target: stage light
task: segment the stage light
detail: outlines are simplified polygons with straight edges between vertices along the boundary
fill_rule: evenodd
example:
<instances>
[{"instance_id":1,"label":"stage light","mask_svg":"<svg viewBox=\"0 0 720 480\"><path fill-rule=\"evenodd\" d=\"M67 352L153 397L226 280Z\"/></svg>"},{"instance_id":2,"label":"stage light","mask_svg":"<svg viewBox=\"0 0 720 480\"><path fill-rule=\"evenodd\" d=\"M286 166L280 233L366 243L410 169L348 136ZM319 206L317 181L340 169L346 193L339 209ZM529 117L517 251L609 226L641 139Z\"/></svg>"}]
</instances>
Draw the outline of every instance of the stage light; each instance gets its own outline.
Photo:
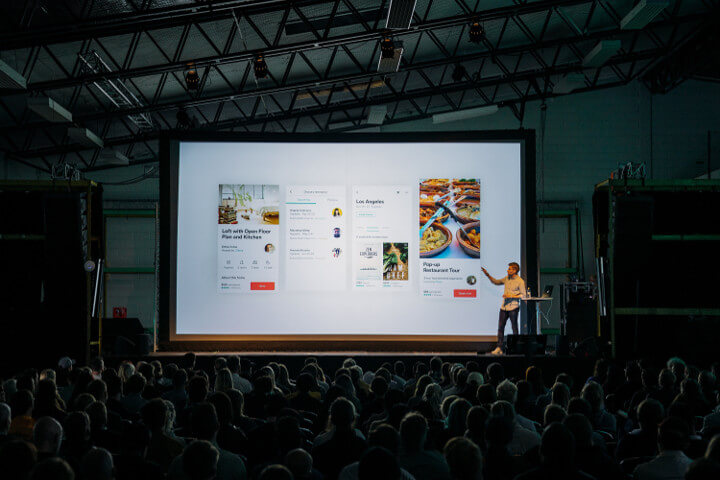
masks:
<instances>
[{"instance_id":1,"label":"stage light","mask_svg":"<svg viewBox=\"0 0 720 480\"><path fill-rule=\"evenodd\" d=\"M612 57L614 56L621 47L621 40L603 40L598 42L594 48L585 56L582 63L586 67L600 67Z\"/></svg>"},{"instance_id":2,"label":"stage light","mask_svg":"<svg viewBox=\"0 0 720 480\"><path fill-rule=\"evenodd\" d=\"M255 75L257 79L267 78L268 74L268 68L263 56L259 55L255 58L253 66Z\"/></svg>"},{"instance_id":3,"label":"stage light","mask_svg":"<svg viewBox=\"0 0 720 480\"><path fill-rule=\"evenodd\" d=\"M195 127L195 123L193 119L189 115L184 107L181 107L176 114L176 121L177 119L176 128L178 129L185 130L190 129Z\"/></svg>"},{"instance_id":4,"label":"stage light","mask_svg":"<svg viewBox=\"0 0 720 480\"><path fill-rule=\"evenodd\" d=\"M194 91L198 91L200 79L196 69L192 63L188 65L190 68L185 74L185 79L188 90Z\"/></svg>"},{"instance_id":5,"label":"stage light","mask_svg":"<svg viewBox=\"0 0 720 480\"><path fill-rule=\"evenodd\" d=\"M586 86L584 74L580 73L569 73L564 76L554 85L553 89L553 93L558 94L567 94Z\"/></svg>"},{"instance_id":6,"label":"stage light","mask_svg":"<svg viewBox=\"0 0 720 480\"><path fill-rule=\"evenodd\" d=\"M386 22L386 28L391 29L409 29L414 11L416 6L417 0L391 0L388 9L388 14Z\"/></svg>"},{"instance_id":7,"label":"stage light","mask_svg":"<svg viewBox=\"0 0 720 480\"><path fill-rule=\"evenodd\" d=\"M469 42L479 44L485 37L485 33L484 29L478 20L474 20L470 25L469 32Z\"/></svg>"},{"instance_id":8,"label":"stage light","mask_svg":"<svg viewBox=\"0 0 720 480\"><path fill-rule=\"evenodd\" d=\"M25 77L0 59L0 89L21 90L25 90L27 87L27 81Z\"/></svg>"},{"instance_id":9,"label":"stage light","mask_svg":"<svg viewBox=\"0 0 720 480\"><path fill-rule=\"evenodd\" d=\"M121 153L116 150L106 148L101 151L96 163L96 166L128 166L130 162L128 157Z\"/></svg>"},{"instance_id":10,"label":"stage light","mask_svg":"<svg viewBox=\"0 0 720 480\"><path fill-rule=\"evenodd\" d=\"M466 76L467 72L464 66L460 65L462 64L457 64L454 69L451 75L451 77L454 82L458 82L460 81Z\"/></svg>"},{"instance_id":11,"label":"stage light","mask_svg":"<svg viewBox=\"0 0 720 480\"><path fill-rule=\"evenodd\" d=\"M104 144L103 139L88 129L81 127L70 127L67 131L68 137L72 140L84 146L95 148L103 148Z\"/></svg>"},{"instance_id":12,"label":"stage light","mask_svg":"<svg viewBox=\"0 0 720 480\"><path fill-rule=\"evenodd\" d=\"M395 49L393 40L389 36L382 39L380 46L381 54L381 58L386 59L394 57Z\"/></svg>"},{"instance_id":13,"label":"stage light","mask_svg":"<svg viewBox=\"0 0 720 480\"><path fill-rule=\"evenodd\" d=\"M669 0L642 0L623 18L622 18L620 26L622 30L635 30L644 28L647 25L669 5Z\"/></svg>"},{"instance_id":14,"label":"stage light","mask_svg":"<svg viewBox=\"0 0 720 480\"><path fill-rule=\"evenodd\" d=\"M387 105L374 105L369 108L366 124L371 125L381 125L384 123L387 113Z\"/></svg>"},{"instance_id":15,"label":"stage light","mask_svg":"<svg viewBox=\"0 0 720 480\"><path fill-rule=\"evenodd\" d=\"M378 67L377 69L378 73L387 74L394 73L398 71L403 52L404 51L401 40L397 42L393 42L393 55L389 57L386 57L381 53L378 63ZM390 83L386 79L386 83Z\"/></svg>"},{"instance_id":16,"label":"stage light","mask_svg":"<svg viewBox=\"0 0 720 480\"><path fill-rule=\"evenodd\" d=\"M28 108L46 120L55 123L68 122L72 122L72 113L49 97L41 96L27 99L27 104Z\"/></svg>"},{"instance_id":17,"label":"stage light","mask_svg":"<svg viewBox=\"0 0 720 480\"><path fill-rule=\"evenodd\" d=\"M432 115L432 123L435 124L446 123L470 119L494 114L499 111L499 106L494 104L486 106L460 110Z\"/></svg>"}]
</instances>

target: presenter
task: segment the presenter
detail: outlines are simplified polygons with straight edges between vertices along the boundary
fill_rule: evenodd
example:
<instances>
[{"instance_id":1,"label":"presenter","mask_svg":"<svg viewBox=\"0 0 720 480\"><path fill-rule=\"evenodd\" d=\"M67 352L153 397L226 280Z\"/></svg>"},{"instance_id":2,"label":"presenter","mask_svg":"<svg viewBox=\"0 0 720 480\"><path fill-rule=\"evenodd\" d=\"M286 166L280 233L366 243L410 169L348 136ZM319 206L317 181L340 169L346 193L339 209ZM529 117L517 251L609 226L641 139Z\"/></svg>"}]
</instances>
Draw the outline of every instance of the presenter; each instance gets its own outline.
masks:
<instances>
[{"instance_id":1,"label":"presenter","mask_svg":"<svg viewBox=\"0 0 720 480\"><path fill-rule=\"evenodd\" d=\"M519 299L525 295L526 289L524 280L518 275L519 269L519 264L515 262L508 263L507 276L500 279L493 278L483 266L482 271L494 285L504 285L503 303L500 307L498 329L498 341L496 349L491 352L493 355L503 355L504 332L507 320L510 319L513 334L518 334L518 325Z\"/></svg>"}]
</instances>

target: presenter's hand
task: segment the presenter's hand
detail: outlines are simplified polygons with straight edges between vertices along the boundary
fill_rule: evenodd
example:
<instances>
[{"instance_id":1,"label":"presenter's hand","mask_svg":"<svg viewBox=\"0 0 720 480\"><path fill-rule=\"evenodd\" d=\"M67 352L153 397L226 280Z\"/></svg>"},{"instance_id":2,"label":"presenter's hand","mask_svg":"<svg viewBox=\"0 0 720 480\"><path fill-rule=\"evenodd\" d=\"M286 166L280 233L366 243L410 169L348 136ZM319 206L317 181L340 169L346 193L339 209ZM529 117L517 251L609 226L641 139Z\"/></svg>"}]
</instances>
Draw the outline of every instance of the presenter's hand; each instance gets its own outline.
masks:
<instances>
[{"instance_id":1,"label":"presenter's hand","mask_svg":"<svg viewBox=\"0 0 720 480\"><path fill-rule=\"evenodd\" d=\"M489 274L487 270L483 267L481 267L482 272L487 276L489 276Z\"/></svg>"}]
</instances>

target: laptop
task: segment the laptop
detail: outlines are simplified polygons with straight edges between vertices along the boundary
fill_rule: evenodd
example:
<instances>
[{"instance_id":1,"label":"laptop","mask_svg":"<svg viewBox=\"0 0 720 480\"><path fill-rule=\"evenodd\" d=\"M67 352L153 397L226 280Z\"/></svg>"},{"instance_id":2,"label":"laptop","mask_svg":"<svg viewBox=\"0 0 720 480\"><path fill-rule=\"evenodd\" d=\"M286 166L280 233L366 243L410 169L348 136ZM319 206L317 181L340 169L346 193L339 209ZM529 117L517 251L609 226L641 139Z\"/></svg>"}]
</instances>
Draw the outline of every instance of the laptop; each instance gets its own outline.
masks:
<instances>
[{"instance_id":1,"label":"laptop","mask_svg":"<svg viewBox=\"0 0 720 480\"><path fill-rule=\"evenodd\" d=\"M554 285L546 285L544 290L541 296L541 298L552 298L553 286Z\"/></svg>"}]
</instances>

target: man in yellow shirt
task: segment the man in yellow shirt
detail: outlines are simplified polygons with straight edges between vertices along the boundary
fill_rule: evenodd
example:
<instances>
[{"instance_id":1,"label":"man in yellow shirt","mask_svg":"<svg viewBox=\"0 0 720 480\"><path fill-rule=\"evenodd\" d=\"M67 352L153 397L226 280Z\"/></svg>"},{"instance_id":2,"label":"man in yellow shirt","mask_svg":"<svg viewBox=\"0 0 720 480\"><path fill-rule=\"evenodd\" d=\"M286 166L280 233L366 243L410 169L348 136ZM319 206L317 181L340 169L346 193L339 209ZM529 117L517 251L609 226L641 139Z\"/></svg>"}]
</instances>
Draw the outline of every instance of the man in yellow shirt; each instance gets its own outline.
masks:
<instances>
[{"instance_id":1,"label":"man in yellow shirt","mask_svg":"<svg viewBox=\"0 0 720 480\"><path fill-rule=\"evenodd\" d=\"M508 319L510 319L512 331L515 336L518 332L518 325L519 299L525 295L526 289L524 280L518 275L519 269L519 264L515 262L508 263L507 276L500 279L493 278L483 266L482 271L494 285L504 285L503 303L500 307L498 329L498 341L496 349L491 352L492 354L499 355L503 353L504 334L505 327Z\"/></svg>"}]
</instances>

